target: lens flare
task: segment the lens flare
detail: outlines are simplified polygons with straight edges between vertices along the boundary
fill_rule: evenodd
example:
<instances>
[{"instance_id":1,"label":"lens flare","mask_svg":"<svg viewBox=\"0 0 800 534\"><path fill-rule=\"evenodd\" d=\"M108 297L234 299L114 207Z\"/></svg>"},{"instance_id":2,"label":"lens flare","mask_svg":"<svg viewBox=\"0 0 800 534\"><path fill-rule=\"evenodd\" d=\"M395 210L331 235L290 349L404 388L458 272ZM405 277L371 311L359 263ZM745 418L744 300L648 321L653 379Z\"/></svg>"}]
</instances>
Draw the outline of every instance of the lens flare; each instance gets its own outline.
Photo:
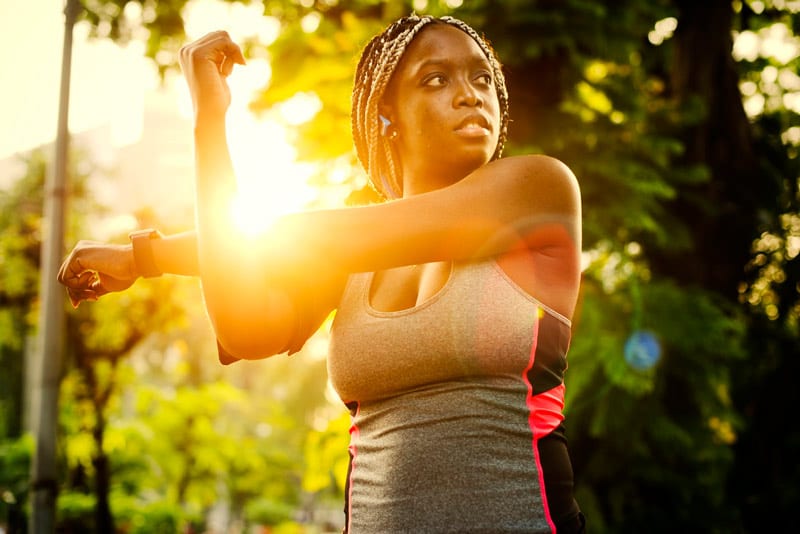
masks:
<instances>
[{"instance_id":1,"label":"lens flare","mask_svg":"<svg viewBox=\"0 0 800 534\"><path fill-rule=\"evenodd\" d=\"M624 348L624 356L627 363L633 368L637 370L646 370L651 368L657 364L661 356L661 346L655 334L646 330L637 330L632 333L626 342Z\"/></svg>"}]
</instances>

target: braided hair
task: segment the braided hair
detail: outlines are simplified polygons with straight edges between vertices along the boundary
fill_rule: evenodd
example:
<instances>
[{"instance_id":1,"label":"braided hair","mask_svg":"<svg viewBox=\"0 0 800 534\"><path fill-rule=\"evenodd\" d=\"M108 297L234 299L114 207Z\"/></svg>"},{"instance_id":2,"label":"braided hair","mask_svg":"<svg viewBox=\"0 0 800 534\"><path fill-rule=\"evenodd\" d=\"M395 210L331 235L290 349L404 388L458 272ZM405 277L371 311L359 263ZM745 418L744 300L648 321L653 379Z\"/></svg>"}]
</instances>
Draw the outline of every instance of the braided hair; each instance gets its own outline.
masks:
<instances>
[{"instance_id":1,"label":"braided hair","mask_svg":"<svg viewBox=\"0 0 800 534\"><path fill-rule=\"evenodd\" d=\"M508 115L508 96L501 65L491 45L469 25L458 19L447 16L439 18L413 14L397 20L370 41L362 53L356 71L352 99L352 133L359 160L367 172L372 185L384 198L396 198L402 195L402 179L388 138L382 135L378 109L390 80L408 46L427 24L448 24L465 32L478 44L491 65L501 113L499 139L492 160L501 157L507 135Z\"/></svg>"}]
</instances>

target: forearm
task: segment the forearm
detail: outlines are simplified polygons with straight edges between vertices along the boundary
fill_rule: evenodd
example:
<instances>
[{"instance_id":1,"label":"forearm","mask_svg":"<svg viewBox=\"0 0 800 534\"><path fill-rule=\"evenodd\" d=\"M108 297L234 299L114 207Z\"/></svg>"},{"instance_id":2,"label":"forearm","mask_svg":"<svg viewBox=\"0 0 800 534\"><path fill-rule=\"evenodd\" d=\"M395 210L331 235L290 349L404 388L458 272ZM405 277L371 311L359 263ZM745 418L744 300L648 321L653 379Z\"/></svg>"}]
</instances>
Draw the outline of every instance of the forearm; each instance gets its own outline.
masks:
<instances>
[{"instance_id":1,"label":"forearm","mask_svg":"<svg viewBox=\"0 0 800 534\"><path fill-rule=\"evenodd\" d=\"M281 288L270 284L265 272L265 262L253 252L233 223L230 210L231 203L236 193L236 181L226 139L224 115L197 116L195 125L196 179L197 259L204 297L209 316L222 345L237 357L258 358L279 352L288 342L295 310L292 302Z\"/></svg>"},{"instance_id":2,"label":"forearm","mask_svg":"<svg viewBox=\"0 0 800 534\"><path fill-rule=\"evenodd\" d=\"M580 198L574 179L564 165L548 158L509 158L488 165L452 186L405 199L372 206L295 214L282 218L271 242L262 243L260 249L267 251L275 248L275 238L285 241L280 248L297 255L294 264L303 263L309 251L327 266L347 272L373 271L396 266L446 260L465 260L494 256L516 249L546 249L550 247L567 247L577 254L580 250Z\"/></svg>"},{"instance_id":3,"label":"forearm","mask_svg":"<svg viewBox=\"0 0 800 534\"><path fill-rule=\"evenodd\" d=\"M224 115L210 113L197 115L194 128L196 187L196 220L199 237L200 255L204 254L203 249L206 243L216 248L227 244L233 228L230 212L230 207L237 190L235 175L227 143Z\"/></svg>"},{"instance_id":4,"label":"forearm","mask_svg":"<svg viewBox=\"0 0 800 534\"><path fill-rule=\"evenodd\" d=\"M199 276L197 245L197 235L195 230L166 236L161 239L151 240L154 261L158 269L164 273L188 276Z\"/></svg>"},{"instance_id":5,"label":"forearm","mask_svg":"<svg viewBox=\"0 0 800 534\"><path fill-rule=\"evenodd\" d=\"M215 290L217 286L224 287L231 283L230 276L234 269L248 269L242 262L248 260L242 249L242 241L236 238L236 230L233 224L230 210L237 188L233 167L227 144L224 115L199 115L195 120L196 200L197 245L199 271L206 290Z\"/></svg>"}]
</instances>

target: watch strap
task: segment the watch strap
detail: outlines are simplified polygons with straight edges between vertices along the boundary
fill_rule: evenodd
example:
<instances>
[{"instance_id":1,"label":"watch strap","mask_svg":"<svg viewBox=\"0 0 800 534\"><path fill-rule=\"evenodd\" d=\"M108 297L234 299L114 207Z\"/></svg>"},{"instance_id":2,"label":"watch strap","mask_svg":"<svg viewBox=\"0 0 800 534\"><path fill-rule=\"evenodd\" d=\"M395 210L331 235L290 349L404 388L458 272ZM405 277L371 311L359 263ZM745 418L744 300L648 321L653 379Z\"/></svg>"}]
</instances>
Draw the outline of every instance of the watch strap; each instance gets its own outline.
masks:
<instances>
[{"instance_id":1,"label":"watch strap","mask_svg":"<svg viewBox=\"0 0 800 534\"><path fill-rule=\"evenodd\" d=\"M128 235L132 244L134 261L138 274L145 278L150 278L159 276L163 274L156 265L154 258L152 246L152 239L161 239L162 235L157 230L151 229L144 229L132 232Z\"/></svg>"}]
</instances>

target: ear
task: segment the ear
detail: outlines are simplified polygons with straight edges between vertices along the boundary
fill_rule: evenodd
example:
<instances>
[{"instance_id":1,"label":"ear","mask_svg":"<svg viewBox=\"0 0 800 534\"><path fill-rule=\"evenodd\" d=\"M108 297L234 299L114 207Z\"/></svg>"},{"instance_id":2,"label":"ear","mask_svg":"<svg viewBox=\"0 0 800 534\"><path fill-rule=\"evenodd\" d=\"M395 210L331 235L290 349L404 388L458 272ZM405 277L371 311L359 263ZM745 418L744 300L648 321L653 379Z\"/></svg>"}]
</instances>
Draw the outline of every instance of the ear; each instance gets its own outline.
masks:
<instances>
[{"instance_id":1,"label":"ear","mask_svg":"<svg viewBox=\"0 0 800 534\"><path fill-rule=\"evenodd\" d=\"M392 138L397 135L394 123L395 121L395 115L392 107L381 103L378 106L378 116L380 123L380 132L382 137L390 137Z\"/></svg>"},{"instance_id":2,"label":"ear","mask_svg":"<svg viewBox=\"0 0 800 534\"><path fill-rule=\"evenodd\" d=\"M387 119L391 123L395 123L395 114L393 106L388 105L384 103L380 103L378 106L378 112L380 117Z\"/></svg>"}]
</instances>

